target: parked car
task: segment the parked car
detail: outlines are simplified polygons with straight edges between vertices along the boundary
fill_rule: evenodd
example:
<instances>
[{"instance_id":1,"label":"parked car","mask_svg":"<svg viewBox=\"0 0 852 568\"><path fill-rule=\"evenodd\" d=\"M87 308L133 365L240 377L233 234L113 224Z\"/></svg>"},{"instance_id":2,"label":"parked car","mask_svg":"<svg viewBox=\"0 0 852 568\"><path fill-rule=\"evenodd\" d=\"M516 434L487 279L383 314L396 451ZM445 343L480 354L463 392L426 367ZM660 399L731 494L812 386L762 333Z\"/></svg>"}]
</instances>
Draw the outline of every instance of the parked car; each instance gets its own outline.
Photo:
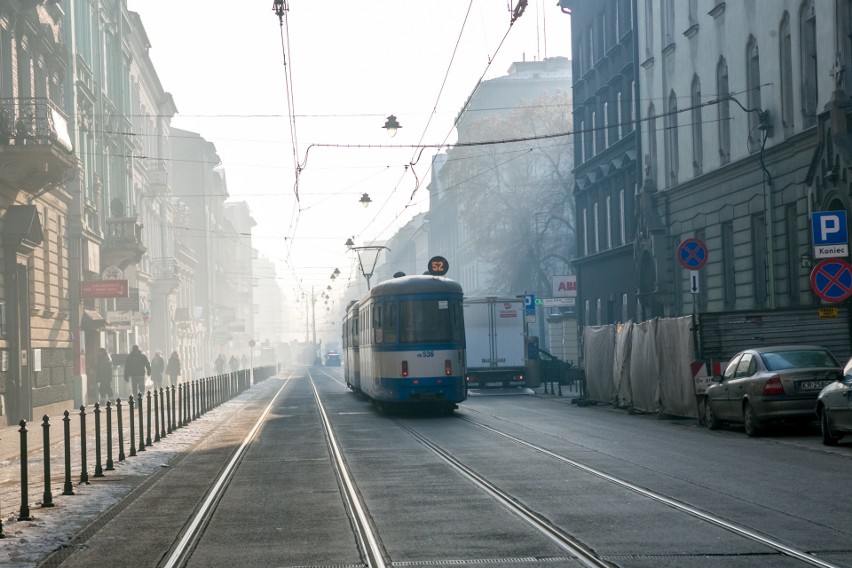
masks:
<instances>
[{"instance_id":1,"label":"parked car","mask_svg":"<svg viewBox=\"0 0 852 568\"><path fill-rule=\"evenodd\" d=\"M821 429L823 444L830 446L836 445L841 437L847 434L852 434L852 359L846 365L843 371L843 376L822 389L817 398L816 413Z\"/></svg>"},{"instance_id":2,"label":"parked car","mask_svg":"<svg viewBox=\"0 0 852 568\"><path fill-rule=\"evenodd\" d=\"M713 382L705 391L705 422L710 429L718 429L726 422L744 423L746 434L751 437L759 435L767 423L775 421L791 421L808 422L814 419L813 411L818 395L822 389L838 380L842 375L842 368L829 350L818 346L793 345L789 346L762 347L743 351L733 357L721 377L715 377Z\"/></svg>"},{"instance_id":3,"label":"parked car","mask_svg":"<svg viewBox=\"0 0 852 568\"><path fill-rule=\"evenodd\" d=\"M325 366L341 366L341 358L339 353L335 352L328 352L325 356Z\"/></svg>"}]
</instances>

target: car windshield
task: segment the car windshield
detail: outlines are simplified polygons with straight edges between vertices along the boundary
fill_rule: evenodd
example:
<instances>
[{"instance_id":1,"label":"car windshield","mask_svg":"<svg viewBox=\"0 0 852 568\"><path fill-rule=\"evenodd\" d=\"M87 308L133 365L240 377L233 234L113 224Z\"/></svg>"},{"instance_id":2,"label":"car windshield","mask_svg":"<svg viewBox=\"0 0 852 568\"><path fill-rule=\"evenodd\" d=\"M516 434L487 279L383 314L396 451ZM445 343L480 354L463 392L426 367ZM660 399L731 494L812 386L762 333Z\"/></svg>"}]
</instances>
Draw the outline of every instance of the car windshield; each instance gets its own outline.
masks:
<instances>
[{"instance_id":1,"label":"car windshield","mask_svg":"<svg viewBox=\"0 0 852 568\"><path fill-rule=\"evenodd\" d=\"M768 370L775 371L796 368L823 367L839 367L839 365L831 353L824 349L803 349L799 350L789 350L774 352L765 352L761 354Z\"/></svg>"}]
</instances>

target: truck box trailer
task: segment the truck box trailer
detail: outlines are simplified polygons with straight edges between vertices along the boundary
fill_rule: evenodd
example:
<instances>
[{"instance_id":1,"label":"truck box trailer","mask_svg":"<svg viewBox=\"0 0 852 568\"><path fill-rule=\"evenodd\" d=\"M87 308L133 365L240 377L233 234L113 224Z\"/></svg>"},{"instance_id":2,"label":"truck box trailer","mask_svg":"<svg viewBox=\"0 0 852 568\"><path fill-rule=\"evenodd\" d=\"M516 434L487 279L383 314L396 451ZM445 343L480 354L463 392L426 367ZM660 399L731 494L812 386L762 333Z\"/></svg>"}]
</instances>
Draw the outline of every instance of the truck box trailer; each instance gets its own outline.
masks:
<instances>
[{"instance_id":1,"label":"truck box trailer","mask_svg":"<svg viewBox=\"0 0 852 568\"><path fill-rule=\"evenodd\" d=\"M483 298L465 298L463 305L465 325L467 373L468 388L509 387L527 386L527 368L523 300L516 298L485 297Z\"/></svg>"}]
</instances>

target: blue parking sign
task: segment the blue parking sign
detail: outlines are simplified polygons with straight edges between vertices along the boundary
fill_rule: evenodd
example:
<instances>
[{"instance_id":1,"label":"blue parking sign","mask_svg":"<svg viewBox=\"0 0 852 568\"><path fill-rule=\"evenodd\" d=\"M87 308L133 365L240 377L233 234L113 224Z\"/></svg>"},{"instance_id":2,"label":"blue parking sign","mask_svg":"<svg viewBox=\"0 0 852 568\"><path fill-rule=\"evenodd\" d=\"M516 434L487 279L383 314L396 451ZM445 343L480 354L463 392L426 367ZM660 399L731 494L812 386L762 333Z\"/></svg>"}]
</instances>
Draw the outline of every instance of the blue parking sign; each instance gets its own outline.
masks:
<instances>
[{"instance_id":1,"label":"blue parking sign","mask_svg":"<svg viewBox=\"0 0 852 568\"><path fill-rule=\"evenodd\" d=\"M816 212L812 213L812 234L814 246L825 245L835 245L848 243L846 211L841 210L839 211L830 211Z\"/></svg>"},{"instance_id":2,"label":"blue parking sign","mask_svg":"<svg viewBox=\"0 0 852 568\"><path fill-rule=\"evenodd\" d=\"M535 316L535 294L526 294L524 298L524 310L526 316Z\"/></svg>"}]
</instances>

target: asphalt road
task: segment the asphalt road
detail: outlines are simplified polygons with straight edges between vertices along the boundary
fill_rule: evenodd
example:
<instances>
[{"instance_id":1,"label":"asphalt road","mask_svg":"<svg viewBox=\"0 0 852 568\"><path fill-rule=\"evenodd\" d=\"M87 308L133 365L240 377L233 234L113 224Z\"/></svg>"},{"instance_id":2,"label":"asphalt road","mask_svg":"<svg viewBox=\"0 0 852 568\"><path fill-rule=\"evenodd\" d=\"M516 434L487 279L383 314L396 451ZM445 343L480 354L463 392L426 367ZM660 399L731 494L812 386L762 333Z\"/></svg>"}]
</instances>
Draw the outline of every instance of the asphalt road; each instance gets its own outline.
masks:
<instances>
[{"instance_id":1,"label":"asphalt road","mask_svg":"<svg viewBox=\"0 0 852 568\"><path fill-rule=\"evenodd\" d=\"M64 559L62 566L93 566L108 558L111 566L161 566L207 490L275 393L280 392L191 555L188 566L362 566L362 554L331 458L314 393L315 387L389 566L580 566L572 554L461 474L419 437L438 447L612 565L630 567L688 566L759 567L807 566L804 561L778 551L785 546L831 566L852 566L850 487L846 480L852 461L852 442L825 449L815 432L779 431L762 438L747 438L739 427L710 432L693 421L639 416L605 406L585 407L523 391L508 395L474 393L453 416L422 414L381 415L342 384L340 368L302 369L287 380L279 379L265 400L255 399L195 449L172 464L169 470L132 495L94 528L81 549ZM773 542L757 542L742 530Z\"/></svg>"}]
</instances>

